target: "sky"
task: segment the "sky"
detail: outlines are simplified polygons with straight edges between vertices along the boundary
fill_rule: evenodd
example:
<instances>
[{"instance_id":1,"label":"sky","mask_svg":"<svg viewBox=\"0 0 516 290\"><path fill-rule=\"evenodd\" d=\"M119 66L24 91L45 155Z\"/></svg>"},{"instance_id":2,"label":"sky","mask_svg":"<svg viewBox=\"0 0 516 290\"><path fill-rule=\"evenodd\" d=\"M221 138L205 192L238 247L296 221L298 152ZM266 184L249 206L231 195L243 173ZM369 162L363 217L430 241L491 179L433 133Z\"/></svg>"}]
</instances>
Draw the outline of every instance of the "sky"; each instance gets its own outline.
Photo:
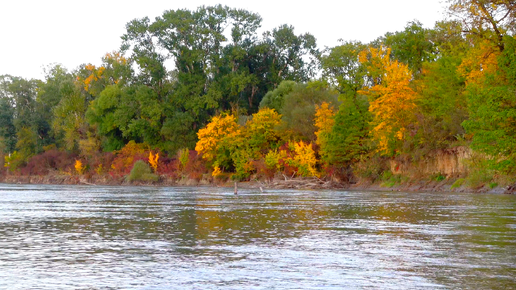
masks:
<instances>
[{"instance_id":1,"label":"sky","mask_svg":"<svg viewBox=\"0 0 516 290\"><path fill-rule=\"evenodd\" d=\"M262 31L270 30L283 24L293 25L295 34L310 33L316 37L319 48L333 47L339 44L338 39L346 41L356 40L367 43L389 32L402 31L409 21L418 20L427 28L432 28L436 22L445 19L444 13L446 4L441 0L330 0L303 1L265 0L254 1L222 0L198 0L178 1L148 0L144 1L96 0L81 1L59 0L19 0L15 1L3 1L0 10L0 75L6 74L27 78L44 79L44 68L54 64L60 64L71 71L82 64L100 65L102 56L119 48L126 23L136 18L148 17L152 20L167 10L185 9L194 10L201 5L210 6L220 4L235 8L240 8L257 13L262 17Z\"/></svg>"}]
</instances>

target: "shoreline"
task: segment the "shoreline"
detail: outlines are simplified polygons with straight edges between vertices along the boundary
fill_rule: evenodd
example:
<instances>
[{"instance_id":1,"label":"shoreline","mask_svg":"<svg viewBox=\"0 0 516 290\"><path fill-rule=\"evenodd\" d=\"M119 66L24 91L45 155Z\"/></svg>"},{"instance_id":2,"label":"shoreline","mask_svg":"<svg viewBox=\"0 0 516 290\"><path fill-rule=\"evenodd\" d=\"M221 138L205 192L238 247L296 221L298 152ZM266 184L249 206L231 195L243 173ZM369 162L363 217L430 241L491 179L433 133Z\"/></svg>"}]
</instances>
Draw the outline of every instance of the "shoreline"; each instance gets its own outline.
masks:
<instances>
[{"instance_id":1,"label":"shoreline","mask_svg":"<svg viewBox=\"0 0 516 290\"><path fill-rule=\"evenodd\" d=\"M451 184L449 180L438 181L418 180L412 181L386 186L379 182L374 183L365 181L361 181L352 184L314 178L292 178L290 179L256 180L237 182L238 188L247 189L280 189L313 190L321 189L328 190L351 190L355 191L360 190L390 192L394 191L413 192L458 192L502 194L516 194L516 186L497 187L491 188L485 185L478 188L470 188L464 185L455 188L451 188ZM225 187L235 187L235 181L208 180L204 179L198 180L186 178L178 179L173 179L161 177L158 182L127 182L124 177L115 178L103 176L96 176L88 178L83 176L69 175L22 176L10 175L5 176L0 176L0 183L9 184L59 185L77 185L100 186L143 186L166 187L193 187L202 186Z\"/></svg>"}]
</instances>

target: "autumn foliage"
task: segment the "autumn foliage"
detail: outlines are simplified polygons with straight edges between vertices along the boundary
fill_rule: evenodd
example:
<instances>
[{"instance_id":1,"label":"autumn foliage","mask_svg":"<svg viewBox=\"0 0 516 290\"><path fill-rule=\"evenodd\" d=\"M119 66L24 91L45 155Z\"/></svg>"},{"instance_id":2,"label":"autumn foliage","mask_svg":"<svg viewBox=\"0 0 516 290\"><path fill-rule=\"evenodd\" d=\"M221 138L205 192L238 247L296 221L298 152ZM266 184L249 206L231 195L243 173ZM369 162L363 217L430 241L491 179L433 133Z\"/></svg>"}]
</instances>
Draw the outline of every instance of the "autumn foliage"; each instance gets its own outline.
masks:
<instances>
[{"instance_id":1,"label":"autumn foliage","mask_svg":"<svg viewBox=\"0 0 516 290\"><path fill-rule=\"evenodd\" d=\"M373 121L371 135L378 145L378 151L384 154L391 154L396 149L394 144L399 140L404 140L406 134L410 126L414 125L415 119L414 112L416 108L416 92L409 86L413 76L407 65L390 59L390 48L382 47L378 49L371 47L361 53L360 58L360 62L369 62L374 71L379 72L374 79L373 86L364 88L361 92L370 97L370 103L369 110L373 116Z\"/></svg>"},{"instance_id":2,"label":"autumn foliage","mask_svg":"<svg viewBox=\"0 0 516 290\"><path fill-rule=\"evenodd\" d=\"M321 149L321 156L326 154L325 150L327 146L329 135L331 132L335 123L335 109L330 106L330 104L323 102L320 106L316 106L316 110L314 124L317 129L315 134L317 138L316 143Z\"/></svg>"},{"instance_id":3,"label":"autumn foliage","mask_svg":"<svg viewBox=\"0 0 516 290\"><path fill-rule=\"evenodd\" d=\"M82 175L84 172L86 168L84 164L83 164L81 160L77 159L75 161L74 167L77 174Z\"/></svg>"},{"instance_id":4,"label":"autumn foliage","mask_svg":"<svg viewBox=\"0 0 516 290\"><path fill-rule=\"evenodd\" d=\"M49 67L44 80L28 80L8 75L0 76L0 151L2 175L31 175L62 174L78 180L77 174L116 183L132 180L167 180L171 182L245 180L301 177L352 181L358 175L372 181L380 178L392 160L414 165L439 150L452 152L457 147L472 149L486 160L482 166L493 171L492 176L510 175L516 181L516 38L516 8L510 0L494 1L448 0L450 19L437 22L433 28L427 28L417 21L410 21L403 31L389 32L370 43L344 41L339 45L319 51L311 34L296 35L292 27L285 25L259 36L260 16L251 12L225 7L202 7L195 11L171 10L152 21L146 18L132 21L123 37L122 49L105 54L100 64L85 64L70 72L59 65ZM165 60L173 60L173 66L165 66Z\"/></svg>"},{"instance_id":5,"label":"autumn foliage","mask_svg":"<svg viewBox=\"0 0 516 290\"><path fill-rule=\"evenodd\" d=\"M234 139L238 138L240 134L240 130L239 126L236 122L236 118L232 115L228 115L224 116L214 116L209 124L204 128L199 130L197 134L199 139L194 149L200 154L202 154L202 158L210 162L214 160L220 152L224 149L222 144L224 140Z\"/></svg>"},{"instance_id":6,"label":"autumn foliage","mask_svg":"<svg viewBox=\"0 0 516 290\"><path fill-rule=\"evenodd\" d=\"M28 161L26 166L21 169L21 173L27 175L46 175L54 172L68 173L72 173L74 169L74 161L77 156L68 152L60 151L55 149L51 149L41 154L31 157Z\"/></svg>"},{"instance_id":7,"label":"autumn foliage","mask_svg":"<svg viewBox=\"0 0 516 290\"><path fill-rule=\"evenodd\" d=\"M151 150L149 153L148 161L150 165L154 172L155 173L159 172L158 171L158 165L159 153L153 154Z\"/></svg>"},{"instance_id":8,"label":"autumn foliage","mask_svg":"<svg viewBox=\"0 0 516 290\"><path fill-rule=\"evenodd\" d=\"M129 173L133 167L134 163L139 160L146 160L149 155L145 152L148 150L148 146L144 144L139 144L133 141L128 142L121 150L115 152L115 157L111 165L111 174L118 175L125 175Z\"/></svg>"}]
</instances>

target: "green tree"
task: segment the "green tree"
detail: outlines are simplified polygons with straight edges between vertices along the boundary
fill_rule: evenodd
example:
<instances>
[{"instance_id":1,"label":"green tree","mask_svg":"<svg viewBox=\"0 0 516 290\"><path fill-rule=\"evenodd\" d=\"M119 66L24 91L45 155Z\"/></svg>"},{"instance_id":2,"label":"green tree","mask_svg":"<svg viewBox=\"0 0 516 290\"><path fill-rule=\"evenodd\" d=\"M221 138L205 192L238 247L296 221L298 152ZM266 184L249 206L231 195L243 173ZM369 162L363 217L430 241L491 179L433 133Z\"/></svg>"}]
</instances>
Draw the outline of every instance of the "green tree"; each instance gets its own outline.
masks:
<instances>
[{"instance_id":1,"label":"green tree","mask_svg":"<svg viewBox=\"0 0 516 290\"><path fill-rule=\"evenodd\" d=\"M516 101L514 97L516 89L516 42L515 37L505 36L503 45L504 49L503 53L498 56L496 67L484 74L479 78L468 83L466 90L470 118L462 123L469 134L473 134L473 138L471 146L473 149L478 150L492 157L494 168L502 171L506 173L512 173L516 172Z\"/></svg>"},{"instance_id":2,"label":"green tree","mask_svg":"<svg viewBox=\"0 0 516 290\"><path fill-rule=\"evenodd\" d=\"M344 42L343 44L326 50L325 54L321 58L322 75L324 79L338 90L340 94L343 94L349 96L355 96L359 90L363 89L364 83L364 79L366 75L366 70L364 65L359 60L359 53L367 47L359 42Z\"/></svg>"},{"instance_id":3,"label":"green tree","mask_svg":"<svg viewBox=\"0 0 516 290\"><path fill-rule=\"evenodd\" d=\"M309 80L314 76L319 52L317 49L316 40L314 36L308 33L301 35L295 35L293 26L286 25L282 25L269 32L264 33L265 42L269 49L269 71L272 77L271 80L276 87L282 80L292 80L298 82L305 82Z\"/></svg>"},{"instance_id":4,"label":"green tree","mask_svg":"<svg viewBox=\"0 0 516 290\"><path fill-rule=\"evenodd\" d=\"M157 127L152 126L152 131L161 134L159 142L170 151L192 146L196 139L195 132L207 123L210 117L218 113L230 110L238 114L249 114L256 112L264 94L274 88L283 80L306 81L315 73L317 51L315 39L311 34L296 35L292 26L284 25L264 34L260 39L256 31L261 25L261 16L244 10L218 5L216 6L202 6L193 11L183 9L166 11L153 22L147 18L133 20L126 25L127 31L123 37L122 52L127 52L135 65L134 77L131 86L143 85L153 89L152 99L156 101L163 110ZM165 59L174 63L174 70L168 73L164 65ZM135 127L144 128L140 120Z\"/></svg>"},{"instance_id":5,"label":"green tree","mask_svg":"<svg viewBox=\"0 0 516 290\"><path fill-rule=\"evenodd\" d=\"M342 103L334 118L334 124L332 129L327 138L327 146L321 148L321 155L323 160L329 164L347 167L359 160L360 156L366 154L371 148L369 137L370 124L372 117L369 111L369 104L367 98L361 95L351 96L342 95Z\"/></svg>"},{"instance_id":6,"label":"green tree","mask_svg":"<svg viewBox=\"0 0 516 290\"><path fill-rule=\"evenodd\" d=\"M260 103L260 108L265 108L265 107L276 110L278 112L282 110L284 103L285 96L292 92L297 82L287 80L280 83L278 87L271 91L267 92Z\"/></svg>"},{"instance_id":7,"label":"green tree","mask_svg":"<svg viewBox=\"0 0 516 290\"><path fill-rule=\"evenodd\" d=\"M50 65L45 70L45 81L39 86L37 94L37 104L36 108L38 116L41 118L48 136L45 145L53 143L57 143L59 144L64 143L62 139L63 136L52 131L52 125L54 117L53 112L54 108L58 105L63 97L71 95L75 89L75 77L60 65Z\"/></svg>"},{"instance_id":8,"label":"green tree","mask_svg":"<svg viewBox=\"0 0 516 290\"><path fill-rule=\"evenodd\" d=\"M182 10L171 10L166 12L151 23L148 18L134 20L127 25L127 33L123 36L125 50L132 48L132 56L139 68L137 72L137 82L153 88L157 102L161 104L164 110L159 133L163 134L164 143L174 147L167 149L172 150L191 146L196 139L195 131L207 122L209 118L221 106L238 106L241 96L251 92L251 104L255 91L254 86L256 81L242 64L246 58L242 48L259 25L261 17L243 10L237 10L219 5L212 7L199 7L196 11ZM175 71L168 77L164 65L166 58L174 61ZM227 28L231 31L232 41L225 50ZM181 141L174 144L165 140L176 140ZM224 58L224 50L228 54Z\"/></svg>"},{"instance_id":9,"label":"green tree","mask_svg":"<svg viewBox=\"0 0 516 290\"><path fill-rule=\"evenodd\" d=\"M332 129L326 137L326 144L320 148L320 152L322 161L329 165L335 165L347 168L353 163L357 161L361 155L367 153L370 149L369 133L372 117L369 111L369 103L367 97L358 93L365 87L368 73L367 66L361 62L359 57L361 52L366 49L366 46L358 42L344 42L344 43L328 50L326 54L322 58L321 62L323 71L323 77L336 87L340 93L339 98L341 102L338 110L333 118L334 123Z\"/></svg>"},{"instance_id":10,"label":"green tree","mask_svg":"<svg viewBox=\"0 0 516 290\"><path fill-rule=\"evenodd\" d=\"M330 104L334 107L339 107L338 92L330 88L325 82L317 81L313 81L306 84L297 84L293 87L292 91L284 96L284 103L279 112L282 116L282 129L292 133L294 139L303 139L309 141L316 141L314 121L316 111L316 107L325 102Z\"/></svg>"},{"instance_id":11,"label":"green tree","mask_svg":"<svg viewBox=\"0 0 516 290\"><path fill-rule=\"evenodd\" d=\"M51 139L49 121L46 112L46 108L37 100L38 89L42 86L42 82L38 80L27 80L22 78L9 76L4 76L2 81L3 93L4 97L8 102L12 104L13 112L12 123L16 129L17 139L17 149L22 151L27 154L20 155L20 157L27 158L33 154L41 152L44 146L51 143ZM19 138L20 134L23 136L36 136L36 138L29 138L31 142L20 142ZM22 148L23 144L32 144L27 148ZM11 136L10 142L14 142L15 138ZM7 130L12 133L8 126ZM28 131L32 132L29 135Z\"/></svg>"},{"instance_id":12,"label":"green tree","mask_svg":"<svg viewBox=\"0 0 516 290\"><path fill-rule=\"evenodd\" d=\"M123 133L120 127L123 123L127 123L132 116L126 114L120 104L122 97L122 90L119 85L110 85L103 90L100 94L99 97L92 101L86 112L86 117L89 123L95 125L99 135L103 136L103 150L110 152L116 150L120 150L126 142L127 139L123 139Z\"/></svg>"},{"instance_id":13,"label":"green tree","mask_svg":"<svg viewBox=\"0 0 516 290\"><path fill-rule=\"evenodd\" d=\"M391 54L392 58L408 65L409 69L413 72L419 74L421 71L424 62L432 61L435 56L434 51L435 51L434 44L429 39L428 34L428 30L423 28L422 24L418 21L412 21L407 24L404 31L393 33L387 33L384 38L384 45L391 47Z\"/></svg>"},{"instance_id":14,"label":"green tree","mask_svg":"<svg viewBox=\"0 0 516 290\"><path fill-rule=\"evenodd\" d=\"M461 123L468 118L467 101L464 92L465 82L465 78L460 74L458 69L462 61L462 57L452 56L443 56L434 62L423 64L423 72L416 86L420 97L416 100L419 110L417 114L419 124L417 134L414 138L419 147L425 147L429 149L446 148L453 144L461 136L465 133Z\"/></svg>"},{"instance_id":15,"label":"green tree","mask_svg":"<svg viewBox=\"0 0 516 290\"><path fill-rule=\"evenodd\" d=\"M54 107L58 104L64 94L68 94L74 90L74 76L70 73L63 67L60 65L52 65L45 68L45 81L41 85L38 90L37 100L45 105L45 108L50 111Z\"/></svg>"},{"instance_id":16,"label":"green tree","mask_svg":"<svg viewBox=\"0 0 516 290\"><path fill-rule=\"evenodd\" d=\"M121 125L121 130L124 136L132 140L139 142L144 142L150 145L159 145L160 141L160 132L162 125L163 108L158 96L155 91L148 87L143 85L138 86L132 86L125 90L123 101L118 115L126 114L127 123Z\"/></svg>"},{"instance_id":17,"label":"green tree","mask_svg":"<svg viewBox=\"0 0 516 290\"><path fill-rule=\"evenodd\" d=\"M464 36L462 24L458 21L440 21L436 22L434 28L428 31L428 35L429 41L434 42L434 58L437 59L443 56L449 56L462 57L467 52L470 47L470 43Z\"/></svg>"},{"instance_id":18,"label":"green tree","mask_svg":"<svg viewBox=\"0 0 516 290\"><path fill-rule=\"evenodd\" d=\"M85 94L80 93L81 92L77 85L75 88L64 95L62 97L58 104L53 109L53 117L52 128L57 137L62 135L63 145L67 150L74 151L79 150L79 142L81 139L86 137L87 124L85 119L85 115L87 108L87 102Z\"/></svg>"},{"instance_id":19,"label":"green tree","mask_svg":"<svg viewBox=\"0 0 516 290\"><path fill-rule=\"evenodd\" d=\"M14 111L15 113L14 102L10 95L8 89L10 78L9 76L0 76L0 144L1 149L2 147L2 152L9 153L13 152L17 141L16 138L16 129L14 125Z\"/></svg>"},{"instance_id":20,"label":"green tree","mask_svg":"<svg viewBox=\"0 0 516 290\"><path fill-rule=\"evenodd\" d=\"M14 109L12 105L8 99L0 97L0 143L4 153L9 153L14 151L16 142L16 129L13 123L13 119Z\"/></svg>"}]
</instances>

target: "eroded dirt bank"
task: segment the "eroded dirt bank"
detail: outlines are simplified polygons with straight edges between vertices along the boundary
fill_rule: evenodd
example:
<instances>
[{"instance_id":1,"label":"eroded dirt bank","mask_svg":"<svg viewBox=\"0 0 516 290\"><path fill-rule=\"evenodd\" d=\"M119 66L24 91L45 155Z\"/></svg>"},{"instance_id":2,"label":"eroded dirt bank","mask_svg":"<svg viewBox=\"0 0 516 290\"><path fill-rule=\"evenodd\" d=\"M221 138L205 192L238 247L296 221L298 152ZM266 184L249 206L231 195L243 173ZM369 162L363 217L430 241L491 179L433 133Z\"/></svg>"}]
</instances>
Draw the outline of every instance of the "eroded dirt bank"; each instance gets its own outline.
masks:
<instances>
[{"instance_id":1,"label":"eroded dirt bank","mask_svg":"<svg viewBox=\"0 0 516 290\"><path fill-rule=\"evenodd\" d=\"M300 178L282 179L281 178L270 180L257 180L242 182L237 182L237 187L240 188L263 190L270 189L297 189L314 190L318 189L331 190L362 190L385 191L431 192L462 192L481 193L516 194L516 185L490 188L489 186L484 186L477 188L470 188L463 186L452 188L453 181L449 180L438 181L418 180L387 186L381 182L373 183L365 181L359 181L352 184L314 178ZM98 186L102 185L133 186L202 186L235 187L235 181L221 181L205 180L181 179L177 180L161 177L159 181L150 183L146 182L135 182L129 183L123 177L115 178L98 176L87 178L79 176L61 175L33 176L24 176L11 175L7 176L0 176L0 182L8 184L45 184L68 185L83 185Z\"/></svg>"}]
</instances>

